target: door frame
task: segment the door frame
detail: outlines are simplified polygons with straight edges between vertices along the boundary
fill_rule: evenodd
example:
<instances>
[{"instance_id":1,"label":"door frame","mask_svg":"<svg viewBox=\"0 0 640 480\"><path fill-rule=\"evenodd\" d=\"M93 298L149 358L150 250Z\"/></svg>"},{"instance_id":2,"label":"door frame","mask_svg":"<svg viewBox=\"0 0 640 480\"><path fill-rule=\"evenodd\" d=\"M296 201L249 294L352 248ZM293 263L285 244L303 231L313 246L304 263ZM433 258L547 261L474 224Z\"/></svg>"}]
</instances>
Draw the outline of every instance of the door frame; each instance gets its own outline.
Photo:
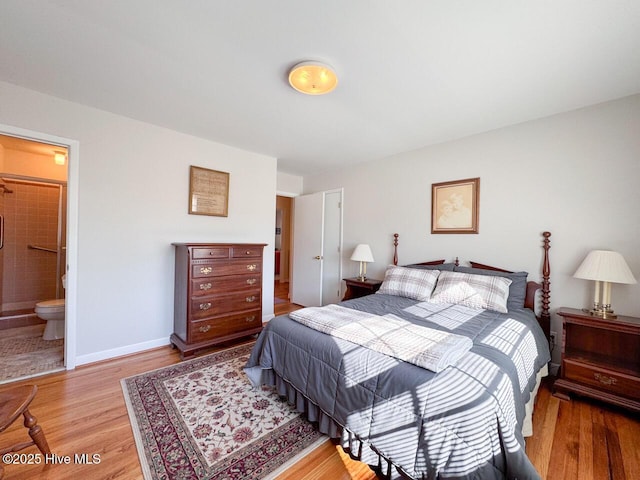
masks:
<instances>
[{"instance_id":1,"label":"door frame","mask_svg":"<svg viewBox=\"0 0 640 480\"><path fill-rule=\"evenodd\" d=\"M77 285L78 263L78 213L79 169L79 141L63 137L17 127L0 123L0 134L11 136L48 144L66 147L68 152L67 179L67 216L66 269L65 316L64 362L66 369L71 370L76 367L77 340L76 334L77 330Z\"/></svg>"}]
</instances>

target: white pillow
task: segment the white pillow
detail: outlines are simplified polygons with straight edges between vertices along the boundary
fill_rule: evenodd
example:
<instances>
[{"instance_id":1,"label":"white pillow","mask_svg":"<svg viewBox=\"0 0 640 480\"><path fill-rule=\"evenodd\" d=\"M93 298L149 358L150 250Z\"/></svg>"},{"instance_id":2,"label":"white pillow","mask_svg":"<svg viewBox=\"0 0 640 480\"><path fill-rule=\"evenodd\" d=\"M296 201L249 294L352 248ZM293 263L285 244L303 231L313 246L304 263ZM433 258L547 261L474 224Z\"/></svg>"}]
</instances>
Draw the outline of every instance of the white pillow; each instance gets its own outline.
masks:
<instances>
[{"instance_id":1,"label":"white pillow","mask_svg":"<svg viewBox=\"0 0 640 480\"><path fill-rule=\"evenodd\" d=\"M440 303L457 304L476 309L487 309L507 313L507 301L509 294L509 286L513 280L504 277L470 274L455 272L441 272L438 278L436 287L429 301L433 303Z\"/></svg>"},{"instance_id":2,"label":"white pillow","mask_svg":"<svg viewBox=\"0 0 640 480\"><path fill-rule=\"evenodd\" d=\"M440 271L436 270L418 269L390 265L386 270L384 279L380 288L376 293L406 297L417 300L424 301L429 300Z\"/></svg>"}]
</instances>

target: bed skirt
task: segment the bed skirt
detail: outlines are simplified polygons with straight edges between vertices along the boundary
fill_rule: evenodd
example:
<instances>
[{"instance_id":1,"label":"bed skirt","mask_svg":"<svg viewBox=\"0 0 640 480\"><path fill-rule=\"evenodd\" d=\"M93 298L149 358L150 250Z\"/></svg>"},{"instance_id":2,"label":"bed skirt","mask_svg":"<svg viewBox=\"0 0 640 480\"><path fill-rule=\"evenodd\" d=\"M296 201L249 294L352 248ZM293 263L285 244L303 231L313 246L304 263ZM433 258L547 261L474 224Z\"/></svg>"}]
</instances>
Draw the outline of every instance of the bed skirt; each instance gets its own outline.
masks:
<instances>
[{"instance_id":1,"label":"bed skirt","mask_svg":"<svg viewBox=\"0 0 640 480\"><path fill-rule=\"evenodd\" d=\"M319 431L332 439L337 439L342 448L353 459L368 464L372 470L376 472L379 478L388 479L412 479L400 469L376 451L370 445L360 441L356 435L338 423L318 406L303 395L292 385L278 375L271 369L261 369L253 367L245 370L254 385L267 385L274 386L278 394L283 397L300 412L304 414L309 421L315 423ZM548 368L546 364L537 374L535 386L531 393L530 399L526 406L526 416L523 422L522 432L524 437L532 436L532 415L536 397L542 378L548 375Z\"/></svg>"}]
</instances>

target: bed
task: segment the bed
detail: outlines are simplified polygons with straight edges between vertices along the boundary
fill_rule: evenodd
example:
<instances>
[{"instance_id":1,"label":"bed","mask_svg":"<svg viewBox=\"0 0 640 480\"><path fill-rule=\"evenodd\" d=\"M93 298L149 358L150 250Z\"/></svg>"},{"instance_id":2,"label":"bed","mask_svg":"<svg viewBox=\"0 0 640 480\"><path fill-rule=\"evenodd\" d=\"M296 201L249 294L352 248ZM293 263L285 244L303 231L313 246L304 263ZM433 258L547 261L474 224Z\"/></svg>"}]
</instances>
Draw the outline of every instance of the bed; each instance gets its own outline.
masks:
<instances>
[{"instance_id":1,"label":"bed","mask_svg":"<svg viewBox=\"0 0 640 480\"><path fill-rule=\"evenodd\" d=\"M370 465L382 478L441 479L539 479L539 475L525 454L525 436L531 435L531 413L537 388L550 360L548 337L549 323L549 232L543 232L542 283L529 281L525 272L514 272L474 262L467 267L441 260L398 266L398 235L394 239L394 266L389 266L380 290L375 294L343 302L329 308L299 310L297 320L286 314L272 319L259 336L245 369L252 383L272 385L324 433L339 442L352 457ZM542 304L538 317L534 311L537 297Z\"/></svg>"}]
</instances>

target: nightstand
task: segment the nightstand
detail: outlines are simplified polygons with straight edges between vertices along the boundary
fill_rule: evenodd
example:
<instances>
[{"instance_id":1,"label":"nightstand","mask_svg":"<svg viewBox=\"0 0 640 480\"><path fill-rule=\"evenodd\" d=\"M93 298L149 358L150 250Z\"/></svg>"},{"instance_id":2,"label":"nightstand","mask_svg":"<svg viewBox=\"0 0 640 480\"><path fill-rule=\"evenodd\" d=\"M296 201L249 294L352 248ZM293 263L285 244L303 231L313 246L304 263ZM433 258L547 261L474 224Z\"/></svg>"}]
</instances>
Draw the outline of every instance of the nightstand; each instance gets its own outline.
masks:
<instances>
[{"instance_id":1,"label":"nightstand","mask_svg":"<svg viewBox=\"0 0 640 480\"><path fill-rule=\"evenodd\" d=\"M569 392L590 397L640 412L640 318L619 315L614 319L603 319L578 309L562 308L556 313L563 318L562 347L562 359L560 376L555 382L553 387L555 396L569 400Z\"/></svg>"},{"instance_id":2,"label":"nightstand","mask_svg":"<svg viewBox=\"0 0 640 480\"><path fill-rule=\"evenodd\" d=\"M375 293L380 287L382 283L382 280L367 278L363 281L356 278L346 278L348 279L343 279L346 283L347 288L343 297L343 301L356 298Z\"/></svg>"}]
</instances>

